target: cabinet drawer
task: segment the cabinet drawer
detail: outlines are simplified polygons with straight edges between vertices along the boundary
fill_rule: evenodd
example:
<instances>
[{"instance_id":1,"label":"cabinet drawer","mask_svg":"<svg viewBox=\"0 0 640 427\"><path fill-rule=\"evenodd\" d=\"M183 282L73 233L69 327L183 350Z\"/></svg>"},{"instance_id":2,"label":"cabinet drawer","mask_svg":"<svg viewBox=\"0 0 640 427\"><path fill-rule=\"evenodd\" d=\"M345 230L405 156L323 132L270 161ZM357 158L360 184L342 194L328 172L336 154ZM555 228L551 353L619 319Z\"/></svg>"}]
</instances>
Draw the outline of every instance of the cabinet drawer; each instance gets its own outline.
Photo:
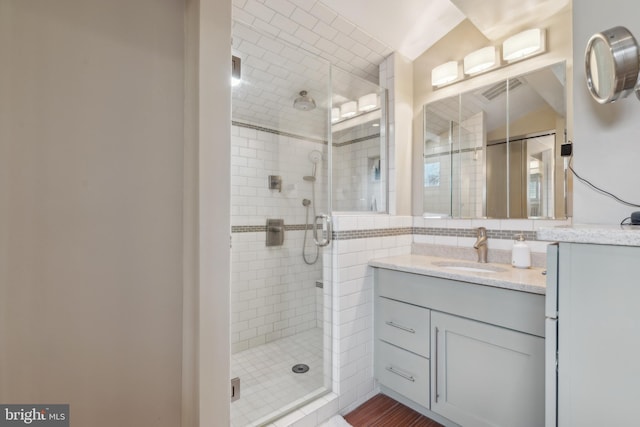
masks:
<instances>
[{"instance_id":1,"label":"cabinet drawer","mask_svg":"<svg viewBox=\"0 0 640 427\"><path fill-rule=\"evenodd\" d=\"M430 401L429 368L429 359L427 359L389 344L379 340L376 341L375 365L375 371L376 377L381 384L397 392L423 406L429 408Z\"/></svg>"},{"instance_id":2,"label":"cabinet drawer","mask_svg":"<svg viewBox=\"0 0 640 427\"><path fill-rule=\"evenodd\" d=\"M430 310L404 303L388 299L383 297L379 297L377 306L378 310L375 317L377 322L376 327L378 338L428 358L429 357L430 337L429 339L430 327Z\"/></svg>"}]
</instances>

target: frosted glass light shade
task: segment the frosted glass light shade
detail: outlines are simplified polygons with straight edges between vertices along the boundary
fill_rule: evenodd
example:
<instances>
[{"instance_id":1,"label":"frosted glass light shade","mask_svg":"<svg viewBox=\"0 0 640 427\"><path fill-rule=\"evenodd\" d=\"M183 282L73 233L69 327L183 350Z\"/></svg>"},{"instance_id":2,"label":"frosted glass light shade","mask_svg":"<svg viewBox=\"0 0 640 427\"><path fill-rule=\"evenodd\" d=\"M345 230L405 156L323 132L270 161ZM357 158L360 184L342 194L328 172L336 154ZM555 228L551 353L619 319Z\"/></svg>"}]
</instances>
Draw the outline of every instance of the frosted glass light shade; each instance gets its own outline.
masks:
<instances>
[{"instance_id":1,"label":"frosted glass light shade","mask_svg":"<svg viewBox=\"0 0 640 427\"><path fill-rule=\"evenodd\" d=\"M332 123L337 121L340 120L340 109L337 107L335 107L331 109L331 121Z\"/></svg>"},{"instance_id":2,"label":"frosted glass light shade","mask_svg":"<svg viewBox=\"0 0 640 427\"><path fill-rule=\"evenodd\" d=\"M432 69L431 78L432 86L440 86L449 83L453 82L459 78L458 67L458 61L450 61Z\"/></svg>"},{"instance_id":3,"label":"frosted glass light shade","mask_svg":"<svg viewBox=\"0 0 640 427\"><path fill-rule=\"evenodd\" d=\"M340 114L341 118L347 118L352 117L356 115L357 105L356 101L350 101L346 102L340 106Z\"/></svg>"},{"instance_id":4,"label":"frosted glass light shade","mask_svg":"<svg viewBox=\"0 0 640 427\"><path fill-rule=\"evenodd\" d=\"M496 50L494 46L490 46L475 51L464 57L463 66L465 74L470 75L476 74L486 70L496 65Z\"/></svg>"},{"instance_id":5,"label":"frosted glass light shade","mask_svg":"<svg viewBox=\"0 0 640 427\"><path fill-rule=\"evenodd\" d=\"M371 93L361 96L358 100L358 109L360 112L367 111L373 109L377 107L377 97L376 93Z\"/></svg>"},{"instance_id":6,"label":"frosted glass light shade","mask_svg":"<svg viewBox=\"0 0 640 427\"><path fill-rule=\"evenodd\" d=\"M517 34L505 40L502 46L502 56L505 61L512 62L540 53L545 51L545 29L530 29Z\"/></svg>"}]
</instances>

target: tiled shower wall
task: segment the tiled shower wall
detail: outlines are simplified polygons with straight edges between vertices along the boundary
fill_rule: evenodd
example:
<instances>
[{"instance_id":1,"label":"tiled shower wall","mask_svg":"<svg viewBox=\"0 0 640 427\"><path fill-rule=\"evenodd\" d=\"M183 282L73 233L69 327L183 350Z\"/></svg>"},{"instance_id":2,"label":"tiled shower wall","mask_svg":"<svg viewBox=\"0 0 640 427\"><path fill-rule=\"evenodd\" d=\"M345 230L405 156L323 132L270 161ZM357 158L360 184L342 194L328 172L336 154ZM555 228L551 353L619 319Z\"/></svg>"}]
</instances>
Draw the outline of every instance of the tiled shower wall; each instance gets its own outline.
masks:
<instances>
[{"instance_id":1,"label":"tiled shower wall","mask_svg":"<svg viewBox=\"0 0 640 427\"><path fill-rule=\"evenodd\" d=\"M385 173L380 171L376 175L374 168L384 164L385 150L381 150L380 134L376 133L368 136L358 137L344 143L334 144L333 153L334 204L333 211L386 211L386 192Z\"/></svg>"},{"instance_id":2,"label":"tiled shower wall","mask_svg":"<svg viewBox=\"0 0 640 427\"><path fill-rule=\"evenodd\" d=\"M323 153L323 163L317 166L316 197L317 211L326 211L326 142L234 123L232 127L232 303L232 352L236 352L319 326L316 281L322 280L322 255L313 266L303 263L302 252L306 210L302 203L303 198L312 199L312 184L302 178L312 174L312 164L308 156L313 149ZM282 218L286 228L283 246L267 247L265 226L267 218ZM268 175L279 175L282 179L282 191L268 188ZM309 230L307 244L307 260L315 257L315 247ZM311 223L313 211L309 208L309 220Z\"/></svg>"}]
</instances>

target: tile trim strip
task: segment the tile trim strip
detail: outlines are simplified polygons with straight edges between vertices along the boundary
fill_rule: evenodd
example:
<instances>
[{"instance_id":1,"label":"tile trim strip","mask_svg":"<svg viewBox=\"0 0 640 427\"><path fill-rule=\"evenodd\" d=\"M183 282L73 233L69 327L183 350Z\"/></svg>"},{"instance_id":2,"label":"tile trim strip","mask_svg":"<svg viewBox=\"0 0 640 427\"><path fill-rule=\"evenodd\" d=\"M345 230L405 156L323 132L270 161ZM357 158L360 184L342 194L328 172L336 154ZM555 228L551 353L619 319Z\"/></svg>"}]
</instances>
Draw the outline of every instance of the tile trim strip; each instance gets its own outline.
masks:
<instances>
[{"instance_id":1,"label":"tile trim strip","mask_svg":"<svg viewBox=\"0 0 640 427\"><path fill-rule=\"evenodd\" d=\"M332 234L332 240L348 240L366 238L386 237L404 235L424 235L475 238L477 234L476 228L446 228L424 227L402 227L398 228L391 228L375 229L334 231ZM529 241L538 241L537 232L533 231L509 230L487 230L488 237L492 239L509 240L514 240L516 235L521 234ZM232 233L266 232L266 226L232 226ZM299 231L307 229L312 231L313 225L297 224L285 225L285 231Z\"/></svg>"},{"instance_id":2,"label":"tile trim strip","mask_svg":"<svg viewBox=\"0 0 640 427\"><path fill-rule=\"evenodd\" d=\"M329 143L325 140L300 135L259 126L237 121L232 121L232 125L236 126L274 134L282 136L290 137L306 141L324 144L325 146ZM333 145L336 147L340 147L380 137L380 133L372 135L363 137L340 143L334 143Z\"/></svg>"},{"instance_id":3,"label":"tile trim strip","mask_svg":"<svg viewBox=\"0 0 640 427\"><path fill-rule=\"evenodd\" d=\"M245 128L252 129L265 132L283 136L290 137L302 140L307 141L324 144L329 144L326 140L310 137L300 135L287 132L281 131L241 122L237 121L232 121L232 125Z\"/></svg>"},{"instance_id":4,"label":"tile trim strip","mask_svg":"<svg viewBox=\"0 0 640 427\"><path fill-rule=\"evenodd\" d=\"M231 233L246 233L259 232L263 233L266 232L266 225L242 225L238 226L231 226ZM307 225L303 224L285 224L285 231L299 231L307 229L312 231L313 227L312 224Z\"/></svg>"}]
</instances>

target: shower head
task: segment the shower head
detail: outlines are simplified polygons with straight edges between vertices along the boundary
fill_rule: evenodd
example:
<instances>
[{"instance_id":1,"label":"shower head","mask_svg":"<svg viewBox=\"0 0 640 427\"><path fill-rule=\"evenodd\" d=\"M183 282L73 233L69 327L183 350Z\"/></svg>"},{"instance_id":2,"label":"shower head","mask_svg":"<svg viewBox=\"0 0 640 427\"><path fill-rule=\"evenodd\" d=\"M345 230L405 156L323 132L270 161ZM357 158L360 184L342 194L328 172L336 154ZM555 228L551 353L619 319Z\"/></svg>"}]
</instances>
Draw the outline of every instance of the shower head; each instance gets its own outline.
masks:
<instances>
[{"instance_id":1,"label":"shower head","mask_svg":"<svg viewBox=\"0 0 640 427\"><path fill-rule=\"evenodd\" d=\"M316 104L314 99L307 95L307 91L304 90L298 93L301 96L295 99L293 105L297 109L303 111L308 111L312 110L316 108Z\"/></svg>"},{"instance_id":2,"label":"shower head","mask_svg":"<svg viewBox=\"0 0 640 427\"><path fill-rule=\"evenodd\" d=\"M322 154L320 151L316 150L312 150L309 154L308 158L312 163L316 164L322 160Z\"/></svg>"},{"instance_id":3,"label":"shower head","mask_svg":"<svg viewBox=\"0 0 640 427\"><path fill-rule=\"evenodd\" d=\"M311 203L312 202L308 199L303 199L302 203L304 207L308 207Z\"/></svg>"},{"instance_id":4,"label":"shower head","mask_svg":"<svg viewBox=\"0 0 640 427\"><path fill-rule=\"evenodd\" d=\"M312 150L309 154L308 158L312 162L313 166L312 172L311 176L305 176L304 175L303 180L314 183L316 180L317 165L322 159L322 154L320 151L316 150Z\"/></svg>"}]
</instances>

